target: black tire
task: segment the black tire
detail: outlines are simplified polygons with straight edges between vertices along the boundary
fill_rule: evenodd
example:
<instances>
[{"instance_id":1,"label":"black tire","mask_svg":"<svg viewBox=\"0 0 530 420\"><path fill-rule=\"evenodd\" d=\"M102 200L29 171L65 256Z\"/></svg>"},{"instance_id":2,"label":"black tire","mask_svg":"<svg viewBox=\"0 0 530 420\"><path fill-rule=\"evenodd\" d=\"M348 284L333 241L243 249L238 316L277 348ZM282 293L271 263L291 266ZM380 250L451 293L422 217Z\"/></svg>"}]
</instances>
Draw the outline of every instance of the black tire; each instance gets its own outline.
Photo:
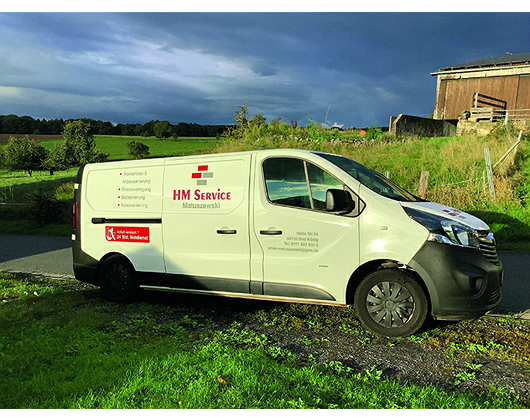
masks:
<instances>
[{"instance_id":1,"label":"black tire","mask_svg":"<svg viewBox=\"0 0 530 420\"><path fill-rule=\"evenodd\" d=\"M136 279L134 267L125 257L118 255L113 255L104 262L101 268L99 277L101 290L103 295L107 300L115 302L125 302L133 300L136 296L139 289Z\"/></svg>"},{"instance_id":2,"label":"black tire","mask_svg":"<svg viewBox=\"0 0 530 420\"><path fill-rule=\"evenodd\" d=\"M415 279L408 273L395 269L384 269L372 273L362 280L355 293L354 300L355 311L361 322L367 329L380 336L393 337L405 337L413 334L421 328L427 318L428 310L428 302L424 291Z\"/></svg>"}]
</instances>

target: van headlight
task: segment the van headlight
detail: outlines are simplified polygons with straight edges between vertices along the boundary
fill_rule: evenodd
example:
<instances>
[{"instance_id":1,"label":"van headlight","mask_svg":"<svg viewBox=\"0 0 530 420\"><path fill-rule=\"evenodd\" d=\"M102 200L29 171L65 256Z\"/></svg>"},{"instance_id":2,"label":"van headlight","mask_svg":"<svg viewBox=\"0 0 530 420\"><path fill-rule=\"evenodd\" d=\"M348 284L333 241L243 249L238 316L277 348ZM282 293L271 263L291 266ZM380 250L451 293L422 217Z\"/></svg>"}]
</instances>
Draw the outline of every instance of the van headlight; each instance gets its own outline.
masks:
<instances>
[{"instance_id":1,"label":"van headlight","mask_svg":"<svg viewBox=\"0 0 530 420\"><path fill-rule=\"evenodd\" d=\"M428 229L430 233L428 241L478 248L479 248L479 236L476 230L468 226L453 220L414 209L408 208L404 209L408 216Z\"/></svg>"}]
</instances>

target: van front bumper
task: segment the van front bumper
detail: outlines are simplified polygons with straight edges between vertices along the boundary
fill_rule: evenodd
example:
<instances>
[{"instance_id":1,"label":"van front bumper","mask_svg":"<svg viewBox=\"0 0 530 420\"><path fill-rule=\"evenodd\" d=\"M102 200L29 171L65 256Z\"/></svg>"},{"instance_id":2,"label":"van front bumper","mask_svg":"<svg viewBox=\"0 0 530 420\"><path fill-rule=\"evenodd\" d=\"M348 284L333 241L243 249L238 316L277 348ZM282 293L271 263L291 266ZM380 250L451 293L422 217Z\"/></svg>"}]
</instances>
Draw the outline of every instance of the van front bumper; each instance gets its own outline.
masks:
<instances>
[{"instance_id":1,"label":"van front bumper","mask_svg":"<svg viewBox=\"0 0 530 420\"><path fill-rule=\"evenodd\" d=\"M431 313L434 318L440 320L457 320L472 319L480 317L499 304L502 298L501 288L503 277L503 264L495 258L486 258L480 249L443 244L427 241L410 262L409 266L418 273L423 280L429 294L431 305Z\"/></svg>"}]
</instances>

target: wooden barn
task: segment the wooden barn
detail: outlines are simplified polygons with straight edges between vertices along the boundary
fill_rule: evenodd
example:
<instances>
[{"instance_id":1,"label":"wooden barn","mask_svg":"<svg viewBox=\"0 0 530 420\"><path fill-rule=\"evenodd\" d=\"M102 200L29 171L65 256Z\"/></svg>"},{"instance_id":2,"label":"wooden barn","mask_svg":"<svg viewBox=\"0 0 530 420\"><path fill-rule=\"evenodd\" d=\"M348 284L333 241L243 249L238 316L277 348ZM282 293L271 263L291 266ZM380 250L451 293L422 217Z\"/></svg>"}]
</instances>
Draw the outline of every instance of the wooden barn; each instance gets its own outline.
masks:
<instances>
[{"instance_id":1,"label":"wooden barn","mask_svg":"<svg viewBox=\"0 0 530 420\"><path fill-rule=\"evenodd\" d=\"M435 108L433 118L443 120L458 120L465 113L465 118L469 118L469 121L506 119L515 120L530 120L530 53L513 54L507 53L505 55L489 57L440 69L430 74L437 77L437 84Z\"/></svg>"}]
</instances>

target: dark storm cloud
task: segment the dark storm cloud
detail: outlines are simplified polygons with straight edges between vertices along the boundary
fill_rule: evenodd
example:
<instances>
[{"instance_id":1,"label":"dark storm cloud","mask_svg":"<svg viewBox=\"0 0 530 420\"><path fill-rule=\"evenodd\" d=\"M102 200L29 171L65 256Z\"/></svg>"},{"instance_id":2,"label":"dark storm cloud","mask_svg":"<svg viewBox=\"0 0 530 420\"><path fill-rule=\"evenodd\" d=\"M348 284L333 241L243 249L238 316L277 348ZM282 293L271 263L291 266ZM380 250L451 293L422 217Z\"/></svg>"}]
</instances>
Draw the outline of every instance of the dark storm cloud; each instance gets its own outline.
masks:
<instances>
[{"instance_id":1,"label":"dark storm cloud","mask_svg":"<svg viewBox=\"0 0 530 420\"><path fill-rule=\"evenodd\" d=\"M83 116L116 122L144 122L152 119L217 124L232 123L236 107L248 103L250 114L261 113L269 120L278 117L305 125L309 120L335 122L351 126L387 125L390 116L402 113L426 116L433 111L436 81L430 73L442 67L487 56L530 51L526 41L530 34L529 15L524 13L213 13L2 13L0 19L0 114L32 115L36 118L66 118ZM477 28L486 28L479 41L475 36Z\"/></svg>"}]
</instances>

